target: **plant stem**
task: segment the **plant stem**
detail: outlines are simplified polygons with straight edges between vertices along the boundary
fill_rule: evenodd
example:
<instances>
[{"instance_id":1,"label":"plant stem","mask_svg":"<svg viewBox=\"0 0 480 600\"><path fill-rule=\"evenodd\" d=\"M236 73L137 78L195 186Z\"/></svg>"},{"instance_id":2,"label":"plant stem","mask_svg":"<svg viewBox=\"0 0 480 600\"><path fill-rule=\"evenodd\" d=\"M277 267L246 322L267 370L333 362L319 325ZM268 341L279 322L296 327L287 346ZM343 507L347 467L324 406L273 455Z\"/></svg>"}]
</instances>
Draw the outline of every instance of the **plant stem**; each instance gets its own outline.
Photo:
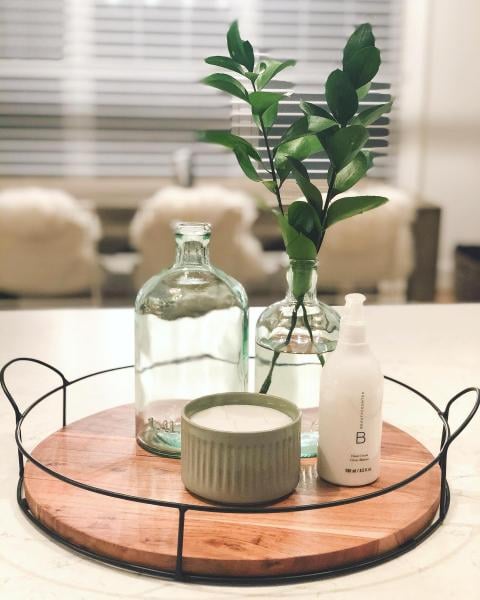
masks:
<instances>
[{"instance_id":1,"label":"plant stem","mask_svg":"<svg viewBox=\"0 0 480 600\"><path fill-rule=\"evenodd\" d=\"M265 143L269 161L271 170L272 178L275 185L275 193L277 200L278 206L283 216L284 211L281 199L277 176L269 143L262 117L260 119L261 129Z\"/></svg>"},{"instance_id":2,"label":"plant stem","mask_svg":"<svg viewBox=\"0 0 480 600\"><path fill-rule=\"evenodd\" d=\"M260 128L265 144L266 149L270 166L270 172L274 186L274 190L278 206L282 215L285 214L281 198L279 185L272 152L270 146L264 122L262 116L259 116ZM260 393L266 394L271 386L273 371L280 355L280 350L275 350L272 359L269 371L261 387ZM291 337L296 326L298 310L303 299L303 297L298 300L292 313L292 317L290 327L285 341L280 348L286 347L290 343ZM254 82L252 80L252 86L255 93L257 90Z\"/></svg>"},{"instance_id":3,"label":"plant stem","mask_svg":"<svg viewBox=\"0 0 480 600\"><path fill-rule=\"evenodd\" d=\"M327 217L328 209L334 194L336 174L336 170L333 170L330 180L324 207L322 213L322 222L323 230L320 239L318 247L317 252L319 251L323 242L325 236L326 230L325 226Z\"/></svg>"},{"instance_id":4,"label":"plant stem","mask_svg":"<svg viewBox=\"0 0 480 600\"><path fill-rule=\"evenodd\" d=\"M293 310L291 319L290 328L288 332L284 343L280 347L280 349L274 351L274 354L271 363L269 371L260 389L260 393L264 394L268 392L272 381L273 370L280 355L281 349L287 347L290 342L293 332L296 326L298 310L303 303L303 295L299 300L298 298Z\"/></svg>"},{"instance_id":5,"label":"plant stem","mask_svg":"<svg viewBox=\"0 0 480 600\"><path fill-rule=\"evenodd\" d=\"M304 303L302 299L301 305L304 317L305 326L306 326L312 344L316 351L315 341L314 343L313 333L310 324L308 320L308 316L306 308ZM323 367L325 363L325 360L322 354L318 352L316 352L318 358L322 366Z\"/></svg>"},{"instance_id":6,"label":"plant stem","mask_svg":"<svg viewBox=\"0 0 480 600\"><path fill-rule=\"evenodd\" d=\"M269 162L271 171L272 179L275 186L275 193L277 201L278 206L283 216L284 214L284 210L281 198L279 185L275 167L273 159L273 155L270 146L265 126L263 120L262 116L260 114L259 118L260 128L265 144ZM252 82L253 91L257 92L256 87L254 82Z\"/></svg>"},{"instance_id":7,"label":"plant stem","mask_svg":"<svg viewBox=\"0 0 480 600\"><path fill-rule=\"evenodd\" d=\"M304 297L296 298L296 303L292 314L290 326L285 341L280 347L280 349L275 350L272 359L268 373L260 389L260 393L264 394L268 392L272 382L273 371L280 355L281 350L289 345L297 322L298 311L301 306L303 310L304 320L312 343L315 348L312 331L308 319L308 315L304 303ZM262 116L259 116L260 128L265 144L266 149L270 166L271 174L275 187L275 193L278 205L282 215L285 214L281 198L279 185L272 153ZM330 194L333 193L333 188L335 175L334 173L327 195L325 210L325 216L330 200ZM322 355L318 353L316 353L323 367L325 361ZM254 81L252 83L253 90L257 91ZM323 241L323 233L320 243Z\"/></svg>"},{"instance_id":8,"label":"plant stem","mask_svg":"<svg viewBox=\"0 0 480 600\"><path fill-rule=\"evenodd\" d=\"M323 212L324 218L326 218L327 214L328 208L332 199L335 187L336 172L337 171L333 170L328 189L326 199L325 206Z\"/></svg>"}]
</instances>

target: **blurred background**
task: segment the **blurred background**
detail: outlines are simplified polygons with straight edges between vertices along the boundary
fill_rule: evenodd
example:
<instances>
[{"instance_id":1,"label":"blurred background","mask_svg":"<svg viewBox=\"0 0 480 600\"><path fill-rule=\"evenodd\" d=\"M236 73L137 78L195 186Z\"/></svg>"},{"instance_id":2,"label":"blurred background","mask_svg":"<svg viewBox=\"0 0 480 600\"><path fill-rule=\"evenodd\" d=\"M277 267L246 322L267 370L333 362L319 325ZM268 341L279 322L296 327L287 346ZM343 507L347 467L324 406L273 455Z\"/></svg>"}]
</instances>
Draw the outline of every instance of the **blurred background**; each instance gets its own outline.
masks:
<instances>
[{"instance_id":1,"label":"blurred background","mask_svg":"<svg viewBox=\"0 0 480 600\"><path fill-rule=\"evenodd\" d=\"M207 55L226 55L225 34L231 21L238 17L243 38L249 39L262 55L299 61L296 68L285 70L276 87L294 92L281 106L279 125L271 133L274 142L297 116L294 105L300 98L324 104L323 84L328 73L339 65L344 42L358 23L372 22L383 65L362 105L368 107L395 97L394 110L370 128L369 148L376 154L375 166L359 189L390 196L390 204L333 227L320 256L319 289L331 302L347 291L364 290L376 302L427 302L480 301L480 205L475 178L480 164L480 79L475 61L480 51L480 3L474 0L281 0L0 0L0 308L92 305L129 306L144 279L172 262L174 240L168 229L173 218L210 221L213 226L212 249L216 264L245 283L252 305L268 303L281 298L285 288L285 259L282 242L270 212L274 199L265 188L246 179L230 152L196 141L196 131L204 129L233 129L264 150L240 104L198 81L215 69L202 62ZM325 187L326 164L321 155L308 162L320 187ZM292 181L284 185L287 202L301 195Z\"/></svg>"}]
</instances>

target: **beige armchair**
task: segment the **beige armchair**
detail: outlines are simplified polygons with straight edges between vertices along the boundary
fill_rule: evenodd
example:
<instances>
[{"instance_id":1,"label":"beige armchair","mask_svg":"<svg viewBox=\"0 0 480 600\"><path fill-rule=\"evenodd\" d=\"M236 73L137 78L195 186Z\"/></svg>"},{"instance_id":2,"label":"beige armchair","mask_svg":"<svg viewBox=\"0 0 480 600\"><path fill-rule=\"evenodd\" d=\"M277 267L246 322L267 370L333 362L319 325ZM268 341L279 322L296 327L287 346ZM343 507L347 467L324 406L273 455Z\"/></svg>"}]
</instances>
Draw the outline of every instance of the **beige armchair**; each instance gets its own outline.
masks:
<instances>
[{"instance_id":1,"label":"beige armchair","mask_svg":"<svg viewBox=\"0 0 480 600\"><path fill-rule=\"evenodd\" d=\"M98 218L89 208L61 190L38 188L15 188L0 192L0 291L21 296L59 296L89 292L94 296L98 288L98 272L96 253L96 246L101 230Z\"/></svg>"},{"instance_id":2,"label":"beige armchair","mask_svg":"<svg viewBox=\"0 0 480 600\"><path fill-rule=\"evenodd\" d=\"M415 205L411 196L392 186L377 182L367 180L343 195L350 196L366 194L387 196L390 202L378 208L338 223L328 232L319 255L319 286L327 288L334 288L340 292L373 287L378 288L380 301L405 301L407 281L414 265L412 225L415 215Z\"/></svg>"},{"instance_id":3,"label":"beige armchair","mask_svg":"<svg viewBox=\"0 0 480 600\"><path fill-rule=\"evenodd\" d=\"M142 204L135 215L130 228L130 242L138 251L140 256L135 270L134 283L138 289L149 277L172 264L174 259L174 245L172 225L175 221L194 221L209 222L212 226L212 236L210 246L210 254L212 263L241 282L249 292L260 288L279 268L279 258L263 251L260 242L252 233L251 228L257 217L257 211L254 199L246 193L231 190L218 186L166 187Z\"/></svg>"}]
</instances>

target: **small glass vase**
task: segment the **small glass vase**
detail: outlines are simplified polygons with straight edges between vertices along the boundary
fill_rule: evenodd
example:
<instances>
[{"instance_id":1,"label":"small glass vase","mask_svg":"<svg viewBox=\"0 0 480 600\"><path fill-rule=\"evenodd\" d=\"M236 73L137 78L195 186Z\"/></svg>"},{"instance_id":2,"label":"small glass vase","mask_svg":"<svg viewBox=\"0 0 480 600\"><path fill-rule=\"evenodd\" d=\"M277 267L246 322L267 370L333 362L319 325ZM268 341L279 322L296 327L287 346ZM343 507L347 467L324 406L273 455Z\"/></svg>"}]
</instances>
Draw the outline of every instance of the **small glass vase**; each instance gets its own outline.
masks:
<instances>
[{"instance_id":1,"label":"small glass vase","mask_svg":"<svg viewBox=\"0 0 480 600\"><path fill-rule=\"evenodd\" d=\"M179 457L181 450L181 411L187 401L200 396L222 392L243 391L247 390L248 348L248 306L245 291L238 282L210 264L208 250L210 235L210 225L205 223L181 223L176 226L176 259L173 266L148 280L139 292L135 304L136 433L138 443L147 450L166 456Z\"/></svg>"},{"instance_id":2,"label":"small glass vase","mask_svg":"<svg viewBox=\"0 0 480 600\"><path fill-rule=\"evenodd\" d=\"M318 300L316 287L317 279L317 262L313 260L291 260L287 275L288 289L284 299L269 306L260 315L256 327L255 390L289 399L295 403L302 411L302 457L316 456L318 439L318 408L322 368L327 354L335 349L337 343L340 319L339 315L334 309Z\"/></svg>"}]
</instances>

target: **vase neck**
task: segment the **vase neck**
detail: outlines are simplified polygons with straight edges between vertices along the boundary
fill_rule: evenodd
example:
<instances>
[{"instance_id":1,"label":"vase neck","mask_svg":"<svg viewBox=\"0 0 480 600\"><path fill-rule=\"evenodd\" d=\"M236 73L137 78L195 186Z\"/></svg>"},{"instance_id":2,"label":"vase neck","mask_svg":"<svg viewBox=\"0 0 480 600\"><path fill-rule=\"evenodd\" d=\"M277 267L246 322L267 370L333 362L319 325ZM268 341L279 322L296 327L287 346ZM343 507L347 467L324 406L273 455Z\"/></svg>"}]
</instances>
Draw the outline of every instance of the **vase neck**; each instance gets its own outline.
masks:
<instances>
[{"instance_id":1,"label":"vase neck","mask_svg":"<svg viewBox=\"0 0 480 600\"><path fill-rule=\"evenodd\" d=\"M211 233L211 228L210 224L206 223L183 222L176 224L175 229L176 253L174 267L197 266L207 266L210 264L209 257L209 245Z\"/></svg>"},{"instance_id":2,"label":"vase neck","mask_svg":"<svg viewBox=\"0 0 480 600\"><path fill-rule=\"evenodd\" d=\"M291 259L289 268L287 272L287 281L288 285L286 297L287 301L295 303L302 297L305 304L318 304L317 291L317 260L297 260Z\"/></svg>"}]
</instances>

